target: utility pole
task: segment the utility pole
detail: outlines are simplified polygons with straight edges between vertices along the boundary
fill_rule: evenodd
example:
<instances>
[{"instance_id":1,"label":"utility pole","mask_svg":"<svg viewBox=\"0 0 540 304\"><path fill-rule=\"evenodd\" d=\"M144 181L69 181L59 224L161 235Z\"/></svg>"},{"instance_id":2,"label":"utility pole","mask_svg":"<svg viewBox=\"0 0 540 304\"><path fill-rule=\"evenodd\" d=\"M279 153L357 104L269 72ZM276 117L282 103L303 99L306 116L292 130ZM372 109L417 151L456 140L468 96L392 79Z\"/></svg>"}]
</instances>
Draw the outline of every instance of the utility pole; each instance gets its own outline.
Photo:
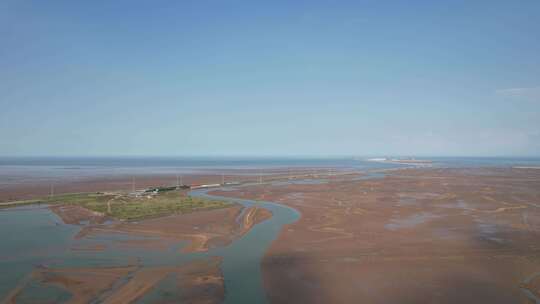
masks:
<instances>
[{"instance_id":1,"label":"utility pole","mask_svg":"<svg viewBox=\"0 0 540 304\"><path fill-rule=\"evenodd\" d=\"M176 178L176 186L178 190L180 187L179 176L177 173Z\"/></svg>"},{"instance_id":2,"label":"utility pole","mask_svg":"<svg viewBox=\"0 0 540 304\"><path fill-rule=\"evenodd\" d=\"M132 180L132 192L135 192L135 178L133 175Z\"/></svg>"},{"instance_id":3,"label":"utility pole","mask_svg":"<svg viewBox=\"0 0 540 304\"><path fill-rule=\"evenodd\" d=\"M221 184L224 185L225 183L225 176L223 172L222 175L222 180Z\"/></svg>"},{"instance_id":4,"label":"utility pole","mask_svg":"<svg viewBox=\"0 0 540 304\"><path fill-rule=\"evenodd\" d=\"M54 195L54 183L51 183L50 186L50 197L53 197Z\"/></svg>"}]
</instances>

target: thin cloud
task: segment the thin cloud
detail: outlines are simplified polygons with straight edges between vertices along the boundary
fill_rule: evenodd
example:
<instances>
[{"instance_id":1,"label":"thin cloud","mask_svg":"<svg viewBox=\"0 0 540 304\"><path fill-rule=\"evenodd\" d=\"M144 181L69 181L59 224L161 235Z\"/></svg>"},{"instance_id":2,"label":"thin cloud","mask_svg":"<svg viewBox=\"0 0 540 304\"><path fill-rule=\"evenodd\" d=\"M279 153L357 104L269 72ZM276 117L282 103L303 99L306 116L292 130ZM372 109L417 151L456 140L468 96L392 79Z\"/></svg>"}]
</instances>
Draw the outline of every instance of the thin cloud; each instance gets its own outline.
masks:
<instances>
[{"instance_id":1,"label":"thin cloud","mask_svg":"<svg viewBox=\"0 0 540 304\"><path fill-rule=\"evenodd\" d=\"M511 88L496 90L496 94L503 97L508 97L524 99L529 100L540 101L540 87L523 87L519 88Z\"/></svg>"}]
</instances>

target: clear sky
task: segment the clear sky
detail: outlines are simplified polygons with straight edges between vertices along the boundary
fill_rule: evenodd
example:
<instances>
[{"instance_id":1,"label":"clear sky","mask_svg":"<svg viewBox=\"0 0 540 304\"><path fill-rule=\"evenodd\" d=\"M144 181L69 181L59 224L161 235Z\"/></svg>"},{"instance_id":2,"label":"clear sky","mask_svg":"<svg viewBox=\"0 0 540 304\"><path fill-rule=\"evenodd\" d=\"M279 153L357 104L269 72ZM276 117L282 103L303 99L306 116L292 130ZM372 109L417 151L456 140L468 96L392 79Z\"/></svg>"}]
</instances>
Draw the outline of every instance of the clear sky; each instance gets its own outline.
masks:
<instances>
[{"instance_id":1,"label":"clear sky","mask_svg":"<svg viewBox=\"0 0 540 304\"><path fill-rule=\"evenodd\" d=\"M0 0L0 155L349 155L540 156L540 1L410 1L204 1L138 1L130 0L54 1Z\"/></svg>"}]
</instances>

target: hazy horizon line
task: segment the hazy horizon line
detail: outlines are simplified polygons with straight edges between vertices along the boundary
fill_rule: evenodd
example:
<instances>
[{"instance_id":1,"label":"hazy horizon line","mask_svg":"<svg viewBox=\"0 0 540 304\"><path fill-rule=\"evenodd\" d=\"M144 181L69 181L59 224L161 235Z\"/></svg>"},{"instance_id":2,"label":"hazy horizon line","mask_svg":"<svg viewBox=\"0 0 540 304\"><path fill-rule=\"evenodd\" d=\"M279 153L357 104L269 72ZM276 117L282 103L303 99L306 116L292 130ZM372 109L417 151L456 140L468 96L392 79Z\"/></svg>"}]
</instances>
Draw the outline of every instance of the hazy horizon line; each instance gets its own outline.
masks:
<instances>
[{"instance_id":1,"label":"hazy horizon line","mask_svg":"<svg viewBox=\"0 0 540 304\"><path fill-rule=\"evenodd\" d=\"M384 157L395 158L540 158L540 155L452 155L418 154L323 154L319 155L315 154L293 154L289 155L283 154L222 154L224 155L216 154L215 155L209 154L171 155L135 154L85 155L39 155L0 155L0 158L135 158L175 158L179 159L202 158L208 159L211 158L234 159L267 159L271 158L294 159L325 159L348 158L380 158Z\"/></svg>"}]
</instances>

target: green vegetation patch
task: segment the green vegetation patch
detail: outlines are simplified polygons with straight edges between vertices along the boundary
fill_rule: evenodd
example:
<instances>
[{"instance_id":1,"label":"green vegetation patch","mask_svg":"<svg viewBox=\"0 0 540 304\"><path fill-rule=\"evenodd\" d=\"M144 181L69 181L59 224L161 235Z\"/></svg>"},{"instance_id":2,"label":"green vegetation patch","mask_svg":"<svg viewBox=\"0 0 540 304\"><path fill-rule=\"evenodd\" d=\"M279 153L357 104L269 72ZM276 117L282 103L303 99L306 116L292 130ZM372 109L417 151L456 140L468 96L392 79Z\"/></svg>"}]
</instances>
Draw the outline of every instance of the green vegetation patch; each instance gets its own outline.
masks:
<instances>
[{"instance_id":1,"label":"green vegetation patch","mask_svg":"<svg viewBox=\"0 0 540 304\"><path fill-rule=\"evenodd\" d=\"M137 220L174 214L188 213L201 210L207 210L227 207L232 205L231 203L220 201L185 196L185 192L179 191L166 191L151 195L147 193L138 196L122 193L81 193L65 194L35 201L15 202L9 206L16 206L31 203L36 203L77 205L93 211L99 212L114 218L125 220Z\"/></svg>"}]
</instances>

